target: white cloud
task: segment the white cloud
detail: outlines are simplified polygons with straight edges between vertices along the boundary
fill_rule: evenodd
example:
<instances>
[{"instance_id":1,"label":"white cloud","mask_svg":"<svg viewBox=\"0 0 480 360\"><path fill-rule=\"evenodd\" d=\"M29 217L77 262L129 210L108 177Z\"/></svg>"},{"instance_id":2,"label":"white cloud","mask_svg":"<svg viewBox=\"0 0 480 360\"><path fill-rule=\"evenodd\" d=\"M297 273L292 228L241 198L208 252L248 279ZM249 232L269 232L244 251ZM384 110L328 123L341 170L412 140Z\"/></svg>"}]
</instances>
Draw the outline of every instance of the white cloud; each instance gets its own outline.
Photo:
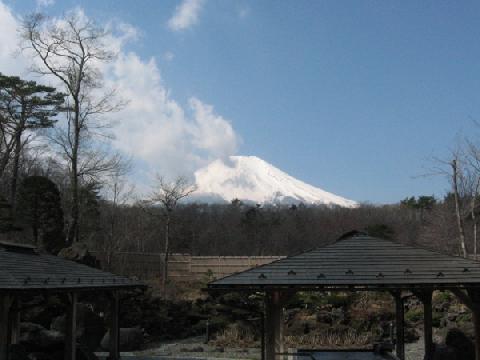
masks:
<instances>
[{"instance_id":1,"label":"white cloud","mask_svg":"<svg viewBox=\"0 0 480 360\"><path fill-rule=\"evenodd\" d=\"M18 49L19 41L17 30L19 23L19 19L16 18L9 7L8 7L0 1L0 72L11 75L20 75L24 76L27 72L27 61L22 55L16 55Z\"/></svg>"},{"instance_id":2,"label":"white cloud","mask_svg":"<svg viewBox=\"0 0 480 360\"><path fill-rule=\"evenodd\" d=\"M168 26L171 30L175 31L179 31L184 30L196 24L198 21L199 14L206 0L183 0L181 4L177 6L172 17L168 20Z\"/></svg>"},{"instance_id":3,"label":"white cloud","mask_svg":"<svg viewBox=\"0 0 480 360\"><path fill-rule=\"evenodd\" d=\"M168 89L162 82L158 68L154 59L144 62L135 53L127 53L120 56L115 63L113 71L119 95L130 101L126 108L120 113L113 115L120 122L114 129L116 139L114 143L116 147L142 161L151 169L167 176L190 175L197 169L215 159L235 154L239 139L229 122L215 113L212 106L205 104L197 98L190 99L189 108L185 109L169 95Z\"/></svg>"},{"instance_id":4,"label":"white cloud","mask_svg":"<svg viewBox=\"0 0 480 360\"><path fill-rule=\"evenodd\" d=\"M55 0L36 0L36 3L38 7L46 7L51 6L55 4Z\"/></svg>"},{"instance_id":5,"label":"white cloud","mask_svg":"<svg viewBox=\"0 0 480 360\"><path fill-rule=\"evenodd\" d=\"M126 51L126 42L138 39L138 30L127 24L111 23L104 25L112 31L105 43L119 56L111 64L97 64L104 75L106 86L116 88L119 97L129 101L125 108L120 112L108 115L117 125L111 130L115 137L113 147L132 157L134 163L139 164L134 170L133 176L139 178L143 173L152 174L157 172L168 177L180 175L192 175L195 170L218 158L224 158L235 153L240 140L229 121L214 111L214 107L204 103L197 97L192 97L185 107L171 97L168 86L162 81L160 70L154 58L142 59L137 53ZM16 59L6 56L7 52L15 49L18 43L18 36L16 29L20 22L0 0L0 68L5 74L20 73L28 67L27 58ZM86 16L81 9L76 9L78 16Z\"/></svg>"}]
</instances>

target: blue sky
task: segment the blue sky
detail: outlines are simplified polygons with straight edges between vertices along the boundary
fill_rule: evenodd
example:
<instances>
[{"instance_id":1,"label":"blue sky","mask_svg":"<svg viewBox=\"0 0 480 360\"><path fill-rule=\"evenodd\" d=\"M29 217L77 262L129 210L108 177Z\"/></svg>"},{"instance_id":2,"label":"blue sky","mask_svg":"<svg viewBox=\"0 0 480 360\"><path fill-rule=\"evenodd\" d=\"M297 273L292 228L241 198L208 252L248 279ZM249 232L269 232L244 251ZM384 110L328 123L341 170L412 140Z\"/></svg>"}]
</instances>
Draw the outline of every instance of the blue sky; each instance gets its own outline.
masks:
<instances>
[{"instance_id":1,"label":"blue sky","mask_svg":"<svg viewBox=\"0 0 480 360\"><path fill-rule=\"evenodd\" d=\"M479 139L473 120L480 120L480 2L414 1L236 1L210 0L200 1L196 10L196 20L181 29L173 29L169 23L182 1L42 1L51 5L42 7L48 14L58 15L79 5L89 17L102 22L114 20L130 24L139 31L138 39L126 45L125 52L133 52L143 60L153 59L171 98L185 108L193 96L214 107L214 113L229 121L238 139L237 154L258 156L301 180L348 198L376 203L391 203L410 195L433 194L441 197L448 187L447 181L439 177L421 177L431 165L430 157L446 157L458 138L466 135ZM37 7L35 1L11 0L4 3L19 17Z\"/></svg>"}]
</instances>

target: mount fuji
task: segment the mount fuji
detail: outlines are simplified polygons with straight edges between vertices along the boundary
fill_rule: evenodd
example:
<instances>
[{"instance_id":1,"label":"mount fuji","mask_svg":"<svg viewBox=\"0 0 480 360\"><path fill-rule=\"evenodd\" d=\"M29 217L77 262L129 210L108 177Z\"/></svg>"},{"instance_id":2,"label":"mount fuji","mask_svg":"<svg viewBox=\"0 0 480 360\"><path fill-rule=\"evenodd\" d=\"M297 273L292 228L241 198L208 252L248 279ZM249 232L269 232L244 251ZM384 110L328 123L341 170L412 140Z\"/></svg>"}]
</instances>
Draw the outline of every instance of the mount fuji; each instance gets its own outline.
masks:
<instances>
[{"instance_id":1,"label":"mount fuji","mask_svg":"<svg viewBox=\"0 0 480 360\"><path fill-rule=\"evenodd\" d=\"M214 161L205 167L196 171L194 175L197 189L189 200L194 202L225 203L236 199L246 202L262 204L297 204L316 205L323 204L332 206L353 207L359 206L356 202L331 193L303 182L291 176L256 156L231 156L227 159Z\"/></svg>"}]
</instances>

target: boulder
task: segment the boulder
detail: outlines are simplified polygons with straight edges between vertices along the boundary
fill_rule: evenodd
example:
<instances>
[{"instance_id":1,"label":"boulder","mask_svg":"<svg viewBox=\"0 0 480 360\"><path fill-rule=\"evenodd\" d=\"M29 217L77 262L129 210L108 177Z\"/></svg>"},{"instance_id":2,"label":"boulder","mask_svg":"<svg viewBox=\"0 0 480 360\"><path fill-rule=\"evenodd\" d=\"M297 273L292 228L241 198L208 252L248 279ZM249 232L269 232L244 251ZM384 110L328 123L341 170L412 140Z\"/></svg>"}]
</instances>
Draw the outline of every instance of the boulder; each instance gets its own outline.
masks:
<instances>
[{"instance_id":1,"label":"boulder","mask_svg":"<svg viewBox=\"0 0 480 360\"><path fill-rule=\"evenodd\" d=\"M436 344L433 356L433 360L461 360L463 359L457 357L457 354L455 349L449 346L445 345L440 345Z\"/></svg>"},{"instance_id":2,"label":"boulder","mask_svg":"<svg viewBox=\"0 0 480 360\"><path fill-rule=\"evenodd\" d=\"M26 349L31 350L49 350L57 349L63 346L64 340L64 336L61 332L53 330L49 330L40 325L32 323L21 323L21 332L20 343L25 346Z\"/></svg>"},{"instance_id":3,"label":"boulder","mask_svg":"<svg viewBox=\"0 0 480 360\"><path fill-rule=\"evenodd\" d=\"M475 347L471 339L469 339L461 330L453 328L449 330L446 336L445 340L445 344L449 347L454 349L456 353L458 359L465 360L475 360Z\"/></svg>"},{"instance_id":4,"label":"boulder","mask_svg":"<svg viewBox=\"0 0 480 360\"><path fill-rule=\"evenodd\" d=\"M15 345L11 345L9 350L10 352L10 358L16 360L30 360L30 359L26 350L24 346L19 344L13 344Z\"/></svg>"},{"instance_id":5,"label":"boulder","mask_svg":"<svg viewBox=\"0 0 480 360\"><path fill-rule=\"evenodd\" d=\"M62 249L58 254L59 257L93 267L99 267L97 259L89 252L87 246L81 243L74 243L72 246Z\"/></svg>"},{"instance_id":6,"label":"boulder","mask_svg":"<svg viewBox=\"0 0 480 360\"><path fill-rule=\"evenodd\" d=\"M132 351L139 350L144 341L143 331L138 328L120 328L120 351ZM103 338L101 342L101 347L105 350L109 350L110 338L110 332L107 332Z\"/></svg>"},{"instance_id":7,"label":"boulder","mask_svg":"<svg viewBox=\"0 0 480 360\"><path fill-rule=\"evenodd\" d=\"M88 305L82 304L78 304L77 309L77 340L87 349L91 351L96 351L100 345L100 343L105 333L106 329L104 325L104 319L94 312ZM64 333L65 329L65 315L54 318L49 329Z\"/></svg>"}]
</instances>

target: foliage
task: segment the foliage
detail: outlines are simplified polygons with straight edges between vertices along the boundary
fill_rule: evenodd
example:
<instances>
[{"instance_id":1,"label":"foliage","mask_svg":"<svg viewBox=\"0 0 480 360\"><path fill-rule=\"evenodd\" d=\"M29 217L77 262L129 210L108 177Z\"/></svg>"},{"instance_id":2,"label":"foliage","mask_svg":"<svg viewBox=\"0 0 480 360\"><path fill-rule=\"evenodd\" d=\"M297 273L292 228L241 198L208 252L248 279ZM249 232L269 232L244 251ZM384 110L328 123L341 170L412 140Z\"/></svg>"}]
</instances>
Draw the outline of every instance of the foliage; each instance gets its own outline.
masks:
<instances>
[{"instance_id":1,"label":"foliage","mask_svg":"<svg viewBox=\"0 0 480 360\"><path fill-rule=\"evenodd\" d=\"M45 177L41 176L30 176L23 180L20 187L18 199L18 214L23 224L31 229L35 244L42 246L48 251L53 252L58 252L65 244L63 229L63 211L61 205L61 200L60 193L56 185L52 181Z\"/></svg>"},{"instance_id":2,"label":"foliage","mask_svg":"<svg viewBox=\"0 0 480 360\"><path fill-rule=\"evenodd\" d=\"M417 198L414 196L410 197L408 197L401 201L400 203L401 205L409 208L416 209L430 210L434 207L437 202L437 201L434 196L420 196Z\"/></svg>"},{"instance_id":3,"label":"foliage","mask_svg":"<svg viewBox=\"0 0 480 360\"><path fill-rule=\"evenodd\" d=\"M368 235L375 237L386 239L392 239L394 236L394 231L392 228L385 224L374 224L366 227L365 229Z\"/></svg>"},{"instance_id":4,"label":"foliage","mask_svg":"<svg viewBox=\"0 0 480 360\"><path fill-rule=\"evenodd\" d=\"M423 318L423 309L419 308L410 308L405 314L405 320L411 323L416 323L422 320Z\"/></svg>"}]
</instances>

